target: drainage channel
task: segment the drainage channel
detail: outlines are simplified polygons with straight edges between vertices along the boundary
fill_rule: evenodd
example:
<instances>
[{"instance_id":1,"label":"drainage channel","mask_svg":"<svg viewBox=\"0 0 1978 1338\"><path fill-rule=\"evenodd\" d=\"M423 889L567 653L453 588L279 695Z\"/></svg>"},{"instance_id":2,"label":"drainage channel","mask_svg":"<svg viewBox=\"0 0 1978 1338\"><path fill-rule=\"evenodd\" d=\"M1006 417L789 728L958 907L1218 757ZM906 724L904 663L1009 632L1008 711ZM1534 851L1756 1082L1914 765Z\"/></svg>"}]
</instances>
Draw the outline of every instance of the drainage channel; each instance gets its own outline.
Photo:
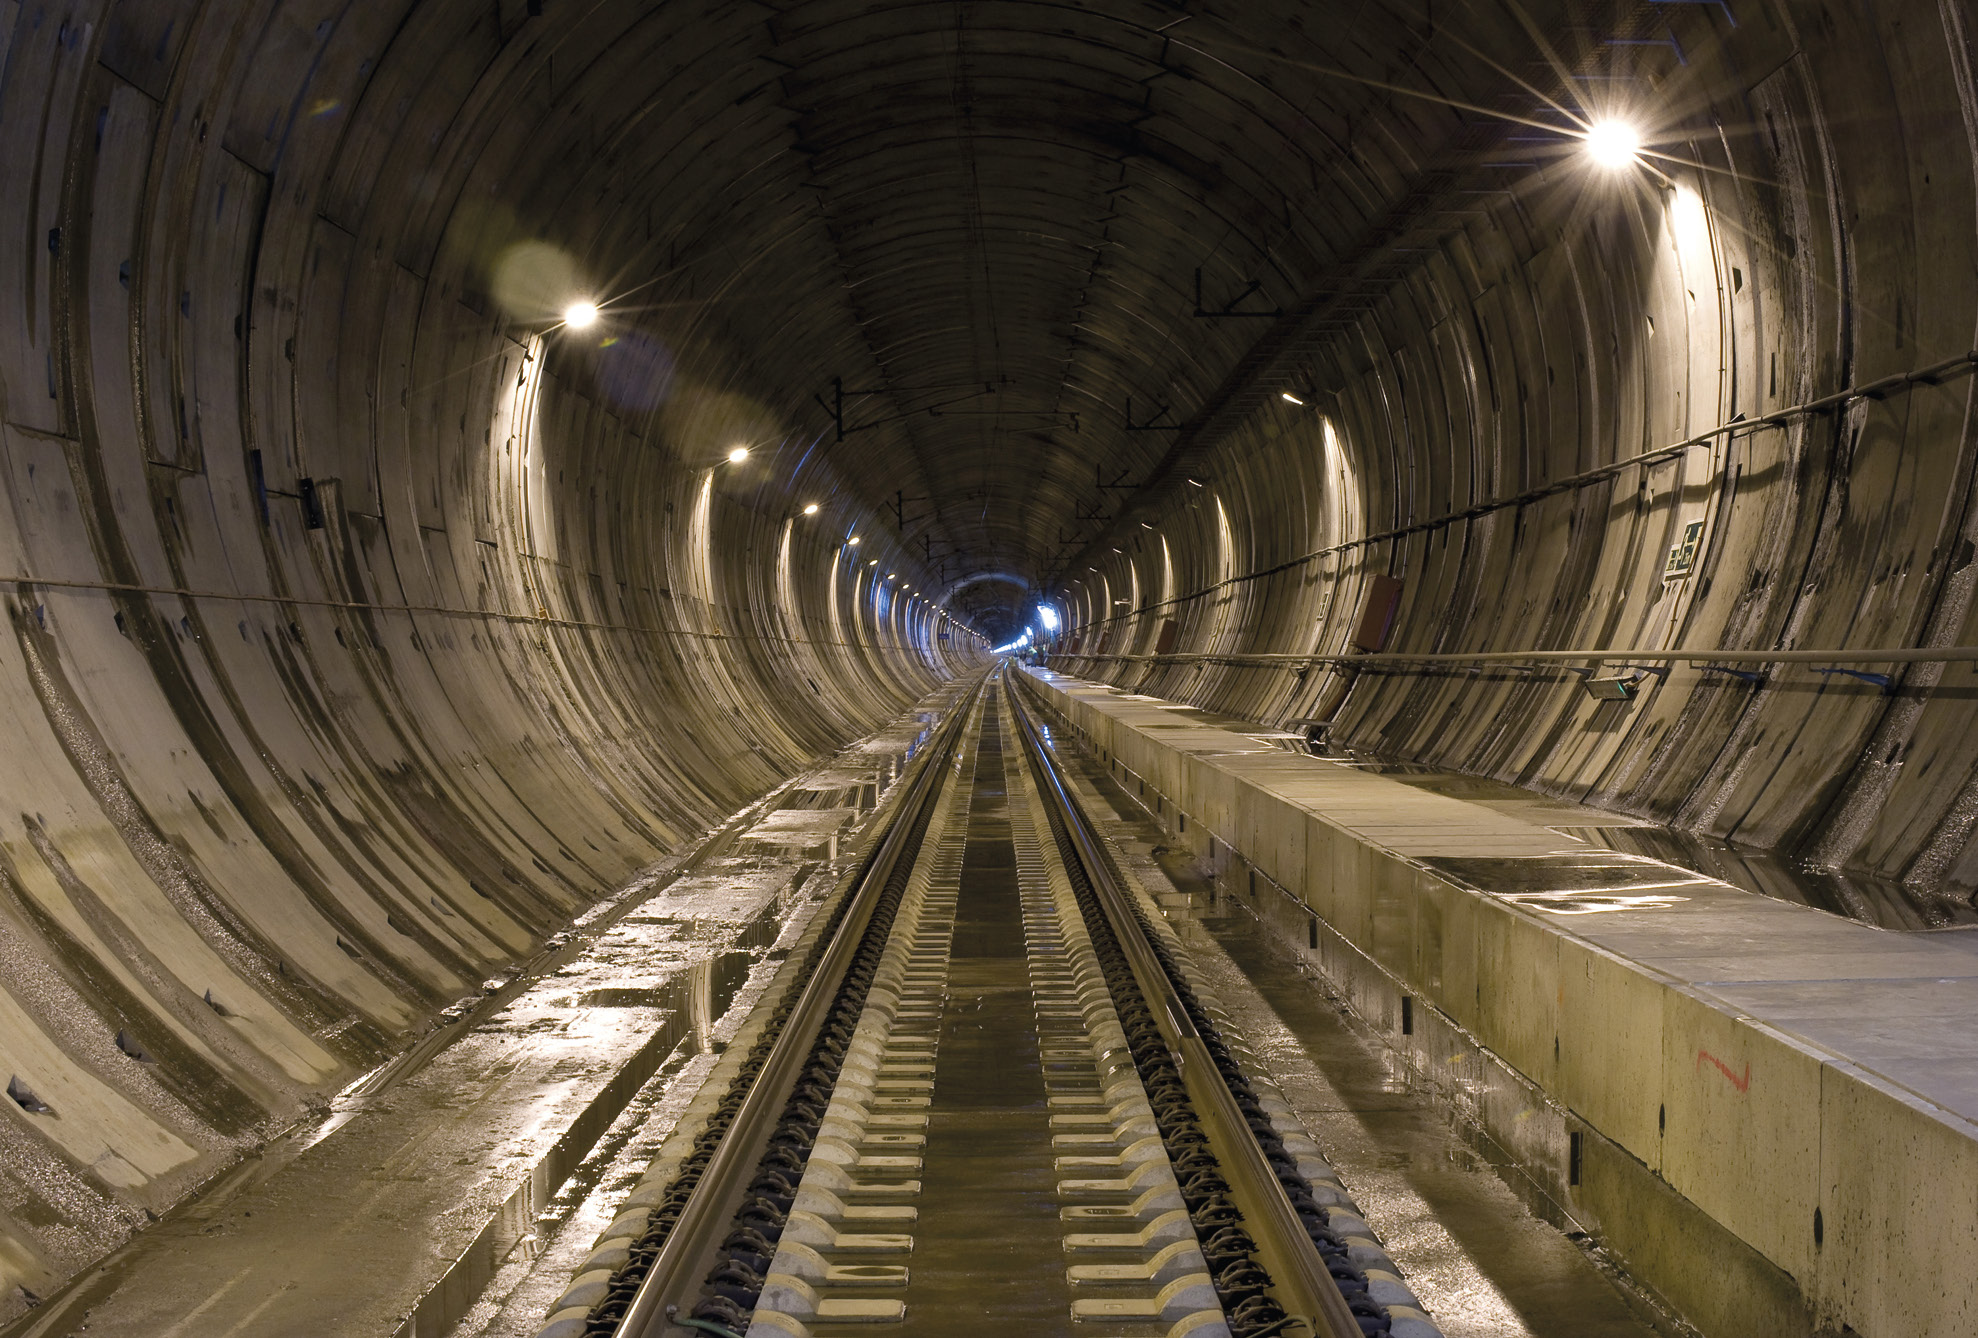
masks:
<instances>
[{"instance_id":1,"label":"drainage channel","mask_svg":"<svg viewBox=\"0 0 1978 1338\"><path fill-rule=\"evenodd\" d=\"M1226 1020L1194 992L1171 937L1146 919L1051 771L1047 750L998 675L921 766L909 804L835 914L792 959L794 976L735 1037L727 1080L649 1174L651 1207L630 1214L635 1268L586 1272L570 1288L539 1338L843 1338L876 1330L914 1334L1091 1333L1097 1338L1433 1337L1437 1331L1404 1293L1378 1294L1393 1265L1362 1250L1364 1227L1311 1141L1246 1052L1223 1037Z\"/></svg>"}]
</instances>

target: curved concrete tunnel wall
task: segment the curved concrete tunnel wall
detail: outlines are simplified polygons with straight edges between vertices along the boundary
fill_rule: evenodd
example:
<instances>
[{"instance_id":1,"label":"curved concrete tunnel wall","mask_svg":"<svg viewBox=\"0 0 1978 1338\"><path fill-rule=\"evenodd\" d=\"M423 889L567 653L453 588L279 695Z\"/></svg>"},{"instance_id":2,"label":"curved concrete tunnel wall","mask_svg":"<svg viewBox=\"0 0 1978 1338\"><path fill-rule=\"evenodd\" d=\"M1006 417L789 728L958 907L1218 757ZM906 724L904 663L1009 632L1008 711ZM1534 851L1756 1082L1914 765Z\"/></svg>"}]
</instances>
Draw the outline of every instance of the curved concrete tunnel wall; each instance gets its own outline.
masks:
<instances>
[{"instance_id":1,"label":"curved concrete tunnel wall","mask_svg":"<svg viewBox=\"0 0 1978 1338\"><path fill-rule=\"evenodd\" d=\"M624 258L553 190L533 222L483 205L493 183L559 162L530 105L494 97L505 71L473 68L501 45L467 6L422 6L411 24L458 22L467 38L398 43L379 69L361 55L406 16L373 6L331 40L290 6L6 6L0 146L4 234L5 524L0 689L8 720L0 804L0 1061L20 1098L0 1105L0 1319L96 1256L307 1104L404 1045L432 1015L646 866L831 749L879 725L980 654L927 598L895 597L867 553L920 574L879 532L852 548L843 487L745 387L742 362L702 331L663 328L665 313L615 312L596 338L502 311L487 295L492 253L531 242L545 301L562 273L608 279ZM338 112L366 89L384 110L353 129Z\"/></svg>"},{"instance_id":2,"label":"curved concrete tunnel wall","mask_svg":"<svg viewBox=\"0 0 1978 1338\"><path fill-rule=\"evenodd\" d=\"M1978 533L1970 362L1978 300L1971 17L1958 7L1739 6L1740 25L1646 100L1684 114L1647 127L1656 171L1504 173L1377 298L1343 311L1282 378L1307 404L1271 403L1184 464L1194 476L1089 548L1061 589L1069 616L1056 667L1265 722L1332 721L1334 740L1439 767L1488 775L1831 867L1902 879L1922 906L1966 899L1978 885L1978 734L1969 664L1850 665L1895 676L1900 692L1799 666L1770 669L1763 685L1678 665L1630 704L1595 702L1560 669L1334 669L1149 657L1163 640L1174 655L1348 654L1373 575L1404 582L1388 651L1437 653L1617 647L1692 651L1972 646L1973 542ZM1701 554L1688 577L1664 580L1664 562L1690 522L1703 522ZM1866 386L1817 413L1789 410Z\"/></svg>"},{"instance_id":3,"label":"curved concrete tunnel wall","mask_svg":"<svg viewBox=\"0 0 1978 1338\"><path fill-rule=\"evenodd\" d=\"M1968 352L1978 305L1971 38L1959 7L1667 6L1672 55L1633 88L1664 158L1617 181L1512 142L1461 165L1465 112L1370 91L1299 101L1288 66L1241 78L1166 34L1170 15L987 5L1026 40L985 44L978 126L1016 145L1021 179L987 220L935 210L970 159L914 118L918 95L954 116L948 6L903 4L765 22L762 7L456 0L358 4L0 3L7 76L0 93L0 383L5 395L8 765L0 768L0 1060L56 1117L0 1102L0 1276L36 1289L77 1269L310 1099L396 1048L435 1011L643 865L979 658L933 609L966 606L996 636L1019 626L1036 591L1067 591L1069 669L1260 720L1334 719L1337 738L1964 895L1977 881L1978 745L1964 668L1911 667L1899 695L1790 670L1759 686L1678 668L1628 711L1592 704L1569 677L1311 671L1103 656L1344 652L1373 574L1403 578L1393 649L1970 645L1973 453L1969 376L1913 382L1761 428L1763 416ZM820 439L826 387L975 381L973 308L924 296L922 274L965 243L1013 260L978 283L1039 336L999 351L1069 433L993 452L911 453L887 433ZM1546 112L1524 81L1538 32L1574 31L1596 7L1561 1L1445 49L1378 6L1351 33L1463 104ZM945 526L1006 474L1026 479L959 577L893 536L927 496ZM1109 434L1099 411L1203 404L1245 364L1247 383L1182 433ZM1189 315L1194 266L1216 304L1258 273L1276 323ZM1299 3L1247 2L1263 43L1318 27ZM1695 573L1665 584L1663 559L1690 520L1705 522ZM558 328L564 301L604 297L600 332ZM1307 170L1307 140L1348 166ZM920 599L876 593L890 571Z\"/></svg>"}]
</instances>

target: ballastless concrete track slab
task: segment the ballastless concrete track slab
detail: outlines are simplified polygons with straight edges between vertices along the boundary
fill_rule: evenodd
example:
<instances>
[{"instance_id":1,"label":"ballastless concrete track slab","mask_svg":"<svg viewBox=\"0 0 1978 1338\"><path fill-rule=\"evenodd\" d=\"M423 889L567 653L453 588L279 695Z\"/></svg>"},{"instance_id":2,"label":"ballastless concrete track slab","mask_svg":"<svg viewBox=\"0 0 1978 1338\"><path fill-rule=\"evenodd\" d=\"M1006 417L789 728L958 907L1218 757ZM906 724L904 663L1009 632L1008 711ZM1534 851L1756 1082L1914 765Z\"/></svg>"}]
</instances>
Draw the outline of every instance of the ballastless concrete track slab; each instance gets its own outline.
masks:
<instances>
[{"instance_id":1,"label":"ballastless concrete track slab","mask_svg":"<svg viewBox=\"0 0 1978 1338\"><path fill-rule=\"evenodd\" d=\"M946 994L941 1011L935 1080L939 1102L930 1117L923 1171L922 1221L916 1232L912 1282L904 1295L913 1334L1001 1334L1016 1326L1043 1333L1062 1327L1072 1302L1064 1276L1045 1078L1039 1055L1038 1018L1030 984L1015 850L1009 822L1003 731L992 713L977 751ZM1026 1278L994 1299L983 1296L983 1277Z\"/></svg>"}]
</instances>

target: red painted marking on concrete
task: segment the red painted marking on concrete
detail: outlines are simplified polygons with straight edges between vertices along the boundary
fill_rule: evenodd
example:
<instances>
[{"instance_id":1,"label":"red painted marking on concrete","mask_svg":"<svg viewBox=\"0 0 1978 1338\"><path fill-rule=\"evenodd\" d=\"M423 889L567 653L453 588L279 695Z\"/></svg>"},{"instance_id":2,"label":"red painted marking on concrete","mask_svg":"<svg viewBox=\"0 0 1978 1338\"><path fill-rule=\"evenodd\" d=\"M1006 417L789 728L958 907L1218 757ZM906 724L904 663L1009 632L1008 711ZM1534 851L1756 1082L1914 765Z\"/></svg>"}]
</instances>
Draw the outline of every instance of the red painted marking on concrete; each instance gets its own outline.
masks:
<instances>
[{"instance_id":1,"label":"red painted marking on concrete","mask_svg":"<svg viewBox=\"0 0 1978 1338\"><path fill-rule=\"evenodd\" d=\"M1704 1049L1699 1049L1697 1053L1696 1068L1701 1069L1705 1061L1715 1066L1736 1089L1741 1094L1748 1091L1750 1084L1750 1063L1746 1060L1742 1077L1722 1061Z\"/></svg>"}]
</instances>

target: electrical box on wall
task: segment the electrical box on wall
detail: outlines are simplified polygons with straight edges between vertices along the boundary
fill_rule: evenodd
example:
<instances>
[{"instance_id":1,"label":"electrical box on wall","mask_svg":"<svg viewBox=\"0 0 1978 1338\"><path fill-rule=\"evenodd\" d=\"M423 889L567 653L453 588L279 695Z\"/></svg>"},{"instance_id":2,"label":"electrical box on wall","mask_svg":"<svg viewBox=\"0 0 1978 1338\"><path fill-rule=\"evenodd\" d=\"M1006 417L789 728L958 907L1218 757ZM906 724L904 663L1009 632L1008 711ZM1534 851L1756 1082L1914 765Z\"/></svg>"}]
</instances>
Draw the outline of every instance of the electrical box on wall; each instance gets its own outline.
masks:
<instances>
[{"instance_id":1,"label":"electrical box on wall","mask_svg":"<svg viewBox=\"0 0 1978 1338\"><path fill-rule=\"evenodd\" d=\"M1638 680L1632 677L1590 677L1583 680L1583 688L1589 696L1601 701L1630 701L1636 696Z\"/></svg>"}]
</instances>

